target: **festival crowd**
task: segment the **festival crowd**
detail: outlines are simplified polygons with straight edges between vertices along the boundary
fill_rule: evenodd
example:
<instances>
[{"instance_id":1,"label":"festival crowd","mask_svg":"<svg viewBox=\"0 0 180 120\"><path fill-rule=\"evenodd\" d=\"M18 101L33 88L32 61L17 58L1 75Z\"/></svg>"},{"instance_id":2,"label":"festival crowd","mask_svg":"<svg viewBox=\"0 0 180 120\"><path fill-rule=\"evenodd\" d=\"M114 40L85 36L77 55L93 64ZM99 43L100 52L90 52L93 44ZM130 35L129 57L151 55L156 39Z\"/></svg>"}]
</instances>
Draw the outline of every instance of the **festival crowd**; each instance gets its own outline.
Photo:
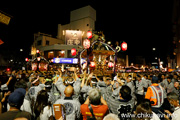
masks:
<instances>
[{"instance_id":1,"label":"festival crowd","mask_svg":"<svg viewBox=\"0 0 180 120\"><path fill-rule=\"evenodd\" d=\"M161 72L137 73L121 73L106 75L99 75L92 72L88 74L85 69L80 75L75 67L71 67L62 71L61 69L43 72L37 71L26 71L20 70L4 71L0 71L0 120L56 120L54 119L63 120L133 120L180 120L180 107L179 103L180 97L180 74L177 72L165 73ZM63 109L58 109L56 105L61 105Z\"/></svg>"}]
</instances>

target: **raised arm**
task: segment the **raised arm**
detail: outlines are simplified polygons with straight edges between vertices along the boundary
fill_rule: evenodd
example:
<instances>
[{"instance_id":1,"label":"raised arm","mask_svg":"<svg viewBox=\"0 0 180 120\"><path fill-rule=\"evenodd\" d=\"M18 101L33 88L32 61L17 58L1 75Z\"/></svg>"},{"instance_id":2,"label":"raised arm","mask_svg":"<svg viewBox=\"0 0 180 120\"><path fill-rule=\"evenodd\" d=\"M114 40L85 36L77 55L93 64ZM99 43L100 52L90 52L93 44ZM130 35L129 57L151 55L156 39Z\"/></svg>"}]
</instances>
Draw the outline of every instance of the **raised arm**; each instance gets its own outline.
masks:
<instances>
[{"instance_id":1,"label":"raised arm","mask_svg":"<svg viewBox=\"0 0 180 120\"><path fill-rule=\"evenodd\" d=\"M76 68L74 68L74 79L76 82L77 78L79 78L77 75Z\"/></svg>"},{"instance_id":2,"label":"raised arm","mask_svg":"<svg viewBox=\"0 0 180 120\"><path fill-rule=\"evenodd\" d=\"M117 80L119 84L124 85L124 83L120 80L121 79L117 77Z\"/></svg>"},{"instance_id":3,"label":"raised arm","mask_svg":"<svg viewBox=\"0 0 180 120\"><path fill-rule=\"evenodd\" d=\"M99 81L101 80L97 77L96 73L95 76L98 82Z\"/></svg>"},{"instance_id":4,"label":"raised arm","mask_svg":"<svg viewBox=\"0 0 180 120\"><path fill-rule=\"evenodd\" d=\"M59 78L62 78L62 73L61 69L58 69L59 74Z\"/></svg>"},{"instance_id":5,"label":"raised arm","mask_svg":"<svg viewBox=\"0 0 180 120\"><path fill-rule=\"evenodd\" d=\"M9 77L8 81L6 83L7 87L8 86L13 77L11 77L13 76Z\"/></svg>"},{"instance_id":6,"label":"raised arm","mask_svg":"<svg viewBox=\"0 0 180 120\"><path fill-rule=\"evenodd\" d=\"M84 86L86 77L86 71L84 71L83 74L83 78L81 84L81 88Z\"/></svg>"},{"instance_id":7,"label":"raised arm","mask_svg":"<svg viewBox=\"0 0 180 120\"><path fill-rule=\"evenodd\" d=\"M2 97L1 103L5 102L7 96L9 96L11 92L9 91L5 93L3 99Z\"/></svg>"},{"instance_id":8,"label":"raised arm","mask_svg":"<svg viewBox=\"0 0 180 120\"><path fill-rule=\"evenodd\" d=\"M94 72L90 73L86 81L86 86L87 84L90 79L91 77L92 79L93 73Z\"/></svg>"}]
</instances>

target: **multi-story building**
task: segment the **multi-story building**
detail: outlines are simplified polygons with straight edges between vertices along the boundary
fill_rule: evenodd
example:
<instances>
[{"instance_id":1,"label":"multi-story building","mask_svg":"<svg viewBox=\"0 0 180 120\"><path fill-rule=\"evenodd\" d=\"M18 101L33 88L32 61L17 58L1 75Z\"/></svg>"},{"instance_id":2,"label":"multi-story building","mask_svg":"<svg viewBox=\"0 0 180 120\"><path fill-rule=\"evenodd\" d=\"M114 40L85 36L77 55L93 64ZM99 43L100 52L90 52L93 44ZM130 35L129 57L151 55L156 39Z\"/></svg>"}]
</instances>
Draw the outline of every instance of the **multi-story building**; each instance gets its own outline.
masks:
<instances>
[{"instance_id":1,"label":"multi-story building","mask_svg":"<svg viewBox=\"0 0 180 120\"><path fill-rule=\"evenodd\" d=\"M173 28L172 26L173 38L174 50L173 54L175 57L175 59L169 59L168 62L168 67L172 68L179 67L180 67L180 0L173 0L173 9L172 13L173 12L172 16L172 20Z\"/></svg>"},{"instance_id":2,"label":"multi-story building","mask_svg":"<svg viewBox=\"0 0 180 120\"><path fill-rule=\"evenodd\" d=\"M67 58L68 57L72 57L71 54L71 49L73 48L77 49L81 49L83 40L86 38L86 34L89 30L91 31L95 30L96 12L97 11L90 6L86 6L72 11L70 13L70 23L64 25L58 24L57 38L52 38L52 36L47 34L39 33L34 34L34 41L32 46L31 55L35 55L36 53L37 48L43 56L47 59L49 60L55 57L63 57Z\"/></svg>"}]
</instances>

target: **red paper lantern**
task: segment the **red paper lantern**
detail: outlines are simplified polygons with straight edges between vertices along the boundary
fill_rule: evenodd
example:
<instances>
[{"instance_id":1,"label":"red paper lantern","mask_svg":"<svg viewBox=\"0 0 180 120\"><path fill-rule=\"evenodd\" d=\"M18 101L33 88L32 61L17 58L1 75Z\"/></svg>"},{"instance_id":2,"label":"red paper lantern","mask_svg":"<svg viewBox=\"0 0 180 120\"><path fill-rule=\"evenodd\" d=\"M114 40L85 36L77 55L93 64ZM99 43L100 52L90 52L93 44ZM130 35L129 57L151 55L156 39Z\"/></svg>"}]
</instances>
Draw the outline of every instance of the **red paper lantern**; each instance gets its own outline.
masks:
<instances>
[{"instance_id":1,"label":"red paper lantern","mask_svg":"<svg viewBox=\"0 0 180 120\"><path fill-rule=\"evenodd\" d=\"M87 49L90 47L90 40L86 39L83 41L83 46L86 50Z\"/></svg>"},{"instance_id":2,"label":"red paper lantern","mask_svg":"<svg viewBox=\"0 0 180 120\"><path fill-rule=\"evenodd\" d=\"M6 71L9 72L10 70L10 68L7 68Z\"/></svg>"},{"instance_id":3,"label":"red paper lantern","mask_svg":"<svg viewBox=\"0 0 180 120\"><path fill-rule=\"evenodd\" d=\"M76 55L76 50L77 49L73 48L71 50L71 55L74 56Z\"/></svg>"},{"instance_id":4,"label":"red paper lantern","mask_svg":"<svg viewBox=\"0 0 180 120\"><path fill-rule=\"evenodd\" d=\"M90 31L87 32L87 36L88 40L90 38L92 38L92 32Z\"/></svg>"},{"instance_id":5,"label":"red paper lantern","mask_svg":"<svg viewBox=\"0 0 180 120\"><path fill-rule=\"evenodd\" d=\"M37 60L40 61L42 59L39 57L37 57Z\"/></svg>"},{"instance_id":6,"label":"red paper lantern","mask_svg":"<svg viewBox=\"0 0 180 120\"><path fill-rule=\"evenodd\" d=\"M95 62L91 62L90 65L91 67L95 67Z\"/></svg>"},{"instance_id":7,"label":"red paper lantern","mask_svg":"<svg viewBox=\"0 0 180 120\"><path fill-rule=\"evenodd\" d=\"M36 53L39 53L41 51L37 50L36 49Z\"/></svg>"},{"instance_id":8,"label":"red paper lantern","mask_svg":"<svg viewBox=\"0 0 180 120\"><path fill-rule=\"evenodd\" d=\"M25 58L25 61L28 62L30 60L27 58Z\"/></svg>"},{"instance_id":9,"label":"red paper lantern","mask_svg":"<svg viewBox=\"0 0 180 120\"><path fill-rule=\"evenodd\" d=\"M121 45L121 47L122 51L126 51L127 49L127 43L125 42L124 41Z\"/></svg>"},{"instance_id":10,"label":"red paper lantern","mask_svg":"<svg viewBox=\"0 0 180 120\"><path fill-rule=\"evenodd\" d=\"M109 62L108 65L109 67L113 67L115 65L111 62Z\"/></svg>"}]
</instances>

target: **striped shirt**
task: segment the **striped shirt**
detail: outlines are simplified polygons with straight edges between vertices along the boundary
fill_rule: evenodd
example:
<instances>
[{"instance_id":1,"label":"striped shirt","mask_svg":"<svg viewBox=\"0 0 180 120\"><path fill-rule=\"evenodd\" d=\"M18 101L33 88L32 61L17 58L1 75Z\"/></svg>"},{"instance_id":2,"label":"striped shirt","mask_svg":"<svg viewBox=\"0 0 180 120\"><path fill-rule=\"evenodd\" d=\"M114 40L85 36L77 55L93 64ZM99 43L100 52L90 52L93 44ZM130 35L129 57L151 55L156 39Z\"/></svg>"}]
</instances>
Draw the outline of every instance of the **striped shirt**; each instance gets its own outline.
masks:
<instances>
[{"instance_id":1,"label":"striped shirt","mask_svg":"<svg viewBox=\"0 0 180 120\"><path fill-rule=\"evenodd\" d=\"M116 99L113 97L112 96L112 90L110 86L108 87L107 87L105 95L105 99L108 105L108 107L110 111L111 112L118 115L120 119L121 118L123 120L127 118L123 118L122 114L123 115L128 114L131 114L132 110L133 110L135 101L133 97L132 99L128 101L120 99Z\"/></svg>"},{"instance_id":2,"label":"striped shirt","mask_svg":"<svg viewBox=\"0 0 180 120\"><path fill-rule=\"evenodd\" d=\"M65 106L66 114L66 120L75 120L76 118L80 118L80 107L81 105L79 101L75 99L73 99L70 97L66 97L63 99L59 99L53 104L63 104Z\"/></svg>"}]
</instances>

